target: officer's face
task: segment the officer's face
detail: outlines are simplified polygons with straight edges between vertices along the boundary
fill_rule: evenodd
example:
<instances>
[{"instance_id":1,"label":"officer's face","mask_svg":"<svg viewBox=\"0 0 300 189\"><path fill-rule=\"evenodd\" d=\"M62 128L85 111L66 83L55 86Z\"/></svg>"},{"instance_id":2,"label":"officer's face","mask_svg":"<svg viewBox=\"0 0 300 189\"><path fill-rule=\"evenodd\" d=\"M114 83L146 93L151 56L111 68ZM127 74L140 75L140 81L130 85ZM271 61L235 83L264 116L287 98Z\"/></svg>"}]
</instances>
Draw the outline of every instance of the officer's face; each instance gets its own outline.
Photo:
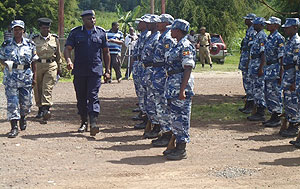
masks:
<instances>
[{"instance_id":1,"label":"officer's face","mask_svg":"<svg viewBox=\"0 0 300 189\"><path fill-rule=\"evenodd\" d=\"M137 27L137 28L139 31L143 31L147 29L146 23L142 21L141 22L140 21Z\"/></svg>"},{"instance_id":2,"label":"officer's face","mask_svg":"<svg viewBox=\"0 0 300 189\"><path fill-rule=\"evenodd\" d=\"M84 16L83 19L82 17L84 25L89 28L93 27L95 25L96 21L96 20L95 16L90 15L86 15L88 16Z\"/></svg>"},{"instance_id":3,"label":"officer's face","mask_svg":"<svg viewBox=\"0 0 300 189\"><path fill-rule=\"evenodd\" d=\"M298 29L298 27L294 26L289 26L291 27L286 27L284 28L284 32L286 36L291 37L297 33Z\"/></svg>"},{"instance_id":4,"label":"officer's face","mask_svg":"<svg viewBox=\"0 0 300 189\"><path fill-rule=\"evenodd\" d=\"M14 37L17 38L21 38L23 34L24 30L24 29L18 26L17 26L13 28Z\"/></svg>"},{"instance_id":5,"label":"officer's face","mask_svg":"<svg viewBox=\"0 0 300 189\"><path fill-rule=\"evenodd\" d=\"M204 35L206 31L207 30L203 29L199 31L201 32L200 33L203 35Z\"/></svg>"},{"instance_id":6,"label":"officer's face","mask_svg":"<svg viewBox=\"0 0 300 189\"><path fill-rule=\"evenodd\" d=\"M47 37L50 31L50 27L45 25L41 25L43 26L40 26L40 32L42 36Z\"/></svg>"},{"instance_id":7,"label":"officer's face","mask_svg":"<svg viewBox=\"0 0 300 189\"><path fill-rule=\"evenodd\" d=\"M256 31L260 31L265 27L261 24L254 24L253 26Z\"/></svg>"},{"instance_id":8,"label":"officer's face","mask_svg":"<svg viewBox=\"0 0 300 189\"><path fill-rule=\"evenodd\" d=\"M152 31L156 29L156 23L148 23L147 26L148 30Z\"/></svg>"},{"instance_id":9,"label":"officer's face","mask_svg":"<svg viewBox=\"0 0 300 189\"><path fill-rule=\"evenodd\" d=\"M171 29L171 37L173 38L177 38L180 31L179 29Z\"/></svg>"},{"instance_id":10,"label":"officer's face","mask_svg":"<svg viewBox=\"0 0 300 189\"><path fill-rule=\"evenodd\" d=\"M252 25L252 21L249 19L245 19L245 23L247 26Z\"/></svg>"},{"instance_id":11,"label":"officer's face","mask_svg":"<svg viewBox=\"0 0 300 189\"><path fill-rule=\"evenodd\" d=\"M165 30L167 25L169 24L164 22L163 22L161 23L157 23L157 27L158 31L164 31Z\"/></svg>"},{"instance_id":12,"label":"officer's face","mask_svg":"<svg viewBox=\"0 0 300 189\"><path fill-rule=\"evenodd\" d=\"M275 31L277 28L278 27L274 24L267 24L266 27L267 30L270 31Z\"/></svg>"}]
</instances>

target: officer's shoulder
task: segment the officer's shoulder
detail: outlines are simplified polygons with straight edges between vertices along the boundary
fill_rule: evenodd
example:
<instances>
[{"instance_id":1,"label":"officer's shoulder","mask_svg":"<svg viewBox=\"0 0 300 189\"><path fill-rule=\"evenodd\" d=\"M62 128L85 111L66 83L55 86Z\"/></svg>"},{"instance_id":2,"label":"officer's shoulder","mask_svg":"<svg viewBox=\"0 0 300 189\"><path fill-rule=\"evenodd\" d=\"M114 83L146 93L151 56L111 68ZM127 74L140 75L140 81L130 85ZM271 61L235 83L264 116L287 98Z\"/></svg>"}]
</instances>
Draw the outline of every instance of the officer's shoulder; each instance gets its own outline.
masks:
<instances>
[{"instance_id":1,"label":"officer's shoulder","mask_svg":"<svg viewBox=\"0 0 300 189\"><path fill-rule=\"evenodd\" d=\"M75 32L79 30L81 30L82 26L77 26L73 28L69 31L71 32Z\"/></svg>"},{"instance_id":2,"label":"officer's shoulder","mask_svg":"<svg viewBox=\"0 0 300 189\"><path fill-rule=\"evenodd\" d=\"M52 34L50 35L56 38L58 38L60 37L56 34Z\"/></svg>"},{"instance_id":3,"label":"officer's shoulder","mask_svg":"<svg viewBox=\"0 0 300 189\"><path fill-rule=\"evenodd\" d=\"M96 26L96 29L102 32L106 33L106 30L103 28L99 26Z\"/></svg>"},{"instance_id":4,"label":"officer's shoulder","mask_svg":"<svg viewBox=\"0 0 300 189\"><path fill-rule=\"evenodd\" d=\"M192 44L191 43L186 37L185 39L182 44L183 44L184 47L188 47Z\"/></svg>"},{"instance_id":5,"label":"officer's shoulder","mask_svg":"<svg viewBox=\"0 0 300 189\"><path fill-rule=\"evenodd\" d=\"M38 35L40 34L34 34L32 38L32 40L40 36Z\"/></svg>"},{"instance_id":6,"label":"officer's shoulder","mask_svg":"<svg viewBox=\"0 0 300 189\"><path fill-rule=\"evenodd\" d=\"M35 42L31 39L28 38L24 38L24 39L27 43L31 45L35 45Z\"/></svg>"},{"instance_id":7,"label":"officer's shoulder","mask_svg":"<svg viewBox=\"0 0 300 189\"><path fill-rule=\"evenodd\" d=\"M1 46L4 47L12 43L12 38L5 40L2 44Z\"/></svg>"}]
</instances>

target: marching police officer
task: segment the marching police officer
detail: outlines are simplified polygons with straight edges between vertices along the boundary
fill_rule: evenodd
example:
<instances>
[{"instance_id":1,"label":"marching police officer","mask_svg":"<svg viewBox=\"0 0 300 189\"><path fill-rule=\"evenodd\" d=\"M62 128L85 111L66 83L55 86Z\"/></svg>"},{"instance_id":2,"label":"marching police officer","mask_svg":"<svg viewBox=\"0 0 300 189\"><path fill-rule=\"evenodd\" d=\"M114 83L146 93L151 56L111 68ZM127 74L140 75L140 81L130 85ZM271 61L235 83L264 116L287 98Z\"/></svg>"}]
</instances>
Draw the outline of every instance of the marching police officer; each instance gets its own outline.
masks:
<instances>
[{"instance_id":1,"label":"marching police officer","mask_svg":"<svg viewBox=\"0 0 300 189\"><path fill-rule=\"evenodd\" d=\"M204 67L205 61L210 65L210 68L212 68L212 62L210 54L210 52L209 48L211 44L211 38L209 33L206 33L206 27L201 27L200 29L200 33L198 37L199 48L200 62L202 65L202 67Z\"/></svg>"},{"instance_id":2,"label":"marching police officer","mask_svg":"<svg viewBox=\"0 0 300 189\"><path fill-rule=\"evenodd\" d=\"M253 44L250 50L250 60L248 68L251 80L251 85L252 93L254 97L254 102L256 106L256 110L255 114L252 115L246 118L249 120L252 121L264 121L265 117L264 118L266 104L264 94L264 86L265 88L264 77L263 67L265 64L265 54L264 56L265 46L267 36L264 31L265 19L261 17L256 17L253 22L253 26L254 28L257 32L253 41Z\"/></svg>"},{"instance_id":3,"label":"marching police officer","mask_svg":"<svg viewBox=\"0 0 300 189\"><path fill-rule=\"evenodd\" d=\"M282 63L284 51L284 37L277 31L281 25L281 20L276 17L270 17L268 21L264 22L267 24L267 30L270 31L270 35L268 36L267 41L265 45L265 50L266 64L264 68L265 76L265 94L266 104L269 111L272 114L270 119L262 124L267 127L275 127L280 125L281 121L279 116L282 112L282 90L281 86L282 74L281 76L282 70Z\"/></svg>"},{"instance_id":4,"label":"marching police officer","mask_svg":"<svg viewBox=\"0 0 300 189\"><path fill-rule=\"evenodd\" d=\"M244 107L239 109L239 111L240 111L247 114L251 113L252 110L254 106L254 102L253 95L251 89L251 81L250 76L248 70L249 59L250 55L250 51L252 44L253 39L257 32L254 29L252 22L256 17L256 15L252 13L249 13L248 15L244 17L245 21L245 23L248 27L244 39L242 40L241 49L241 54L240 58L239 67L238 68L242 71L242 75L243 85L246 95L246 102Z\"/></svg>"},{"instance_id":5,"label":"marching police officer","mask_svg":"<svg viewBox=\"0 0 300 189\"><path fill-rule=\"evenodd\" d=\"M99 132L99 128L97 125L97 120L100 110L100 103L98 97L99 90L101 85L101 77L103 74L102 58L101 57L103 52L105 68L104 78L110 79L110 58L106 35L104 29L95 25L96 21L94 10L87 10L82 12L81 16L83 21L83 26L78 26L71 31L67 39L65 47L64 54L67 64L68 69L72 69L72 74L75 76L73 81L76 93L78 113L81 117L81 125L77 132L82 132L87 131L88 125L87 120L89 115L90 127L90 135L94 136ZM71 59L71 52L73 48L75 51L75 56L74 65Z\"/></svg>"},{"instance_id":6,"label":"marching police officer","mask_svg":"<svg viewBox=\"0 0 300 189\"><path fill-rule=\"evenodd\" d=\"M18 122L19 120L20 129L25 130L27 126L26 116L30 111L32 104L32 87L35 83L36 78L35 70L36 70L34 62L39 58L36 54L36 48L33 42L27 38L23 38L23 36L25 25L22 20L12 20L12 26L14 37L9 39L3 43L0 52L0 57L1 63L3 63L7 66L4 70L4 74L3 83L5 86L5 92L7 100L7 115L11 125L11 130L8 135L9 138L15 138L18 134Z\"/></svg>"},{"instance_id":7,"label":"marching police officer","mask_svg":"<svg viewBox=\"0 0 300 189\"><path fill-rule=\"evenodd\" d=\"M194 79L191 73L192 69L195 65L194 58L196 54L195 48L187 38L189 28L189 24L186 20L178 19L174 21L171 27L171 36L177 39L177 44L166 53L167 63L167 73L168 77L166 83L166 97L168 100L168 107L170 118L170 123L172 131L175 136L176 140L176 145L175 149L171 150L168 149L164 151L164 154L168 160L178 160L186 158L186 143L190 141L190 137L189 133L190 123L191 109L194 83Z\"/></svg>"},{"instance_id":8,"label":"marching police officer","mask_svg":"<svg viewBox=\"0 0 300 189\"><path fill-rule=\"evenodd\" d=\"M285 24L282 26L286 35L288 39L285 45L284 57L283 58L283 70L284 70L282 83L283 87L284 101L285 117L289 124L287 129L281 128L280 135L284 137L293 137L297 136L298 132L298 125L300 121L299 103L299 99L295 90L295 72L296 74L295 65L298 58L300 45L300 38L298 34L299 18L287 18Z\"/></svg>"},{"instance_id":9,"label":"marching police officer","mask_svg":"<svg viewBox=\"0 0 300 189\"><path fill-rule=\"evenodd\" d=\"M37 62L37 77L36 75L37 82L34 88L34 93L36 104L39 109L36 118L40 118L43 117L46 122L51 116L49 109L53 105L52 98L52 91L54 86L56 82L57 75L59 74L61 61L60 46L58 36L50 33L50 28L52 20L48 18L39 18L38 21L40 30L40 34L36 35L32 38L36 45L37 54L39 58Z\"/></svg>"}]
</instances>

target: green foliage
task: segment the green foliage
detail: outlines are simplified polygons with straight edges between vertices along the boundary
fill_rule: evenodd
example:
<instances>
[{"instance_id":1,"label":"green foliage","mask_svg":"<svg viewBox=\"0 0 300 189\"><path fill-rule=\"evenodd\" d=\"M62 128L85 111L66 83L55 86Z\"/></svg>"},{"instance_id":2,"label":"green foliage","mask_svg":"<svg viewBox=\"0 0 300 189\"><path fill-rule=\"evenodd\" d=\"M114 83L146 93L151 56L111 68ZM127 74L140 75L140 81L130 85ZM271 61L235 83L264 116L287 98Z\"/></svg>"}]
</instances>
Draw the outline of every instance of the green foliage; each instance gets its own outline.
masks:
<instances>
[{"instance_id":1,"label":"green foliage","mask_svg":"<svg viewBox=\"0 0 300 189\"><path fill-rule=\"evenodd\" d=\"M83 10L92 9L96 10L112 12L115 11L115 5L119 4L125 11L129 11L140 4L140 0L79 0L79 8Z\"/></svg>"},{"instance_id":2,"label":"green foliage","mask_svg":"<svg viewBox=\"0 0 300 189\"><path fill-rule=\"evenodd\" d=\"M141 7L139 6L135 7L132 11L125 12L119 3L118 5L116 5L117 14L119 19L118 22L121 23L121 30L124 34L127 33L127 28L132 27L140 11Z\"/></svg>"}]
</instances>

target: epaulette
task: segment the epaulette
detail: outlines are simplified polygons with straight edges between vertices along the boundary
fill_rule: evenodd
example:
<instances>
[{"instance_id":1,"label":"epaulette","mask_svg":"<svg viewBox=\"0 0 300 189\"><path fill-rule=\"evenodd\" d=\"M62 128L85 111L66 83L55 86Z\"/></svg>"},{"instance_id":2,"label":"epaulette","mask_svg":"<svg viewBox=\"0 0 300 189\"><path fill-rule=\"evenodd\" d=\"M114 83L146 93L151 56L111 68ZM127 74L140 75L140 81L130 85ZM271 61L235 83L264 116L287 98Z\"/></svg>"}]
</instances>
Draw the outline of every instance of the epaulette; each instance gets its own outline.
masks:
<instances>
[{"instance_id":1,"label":"epaulette","mask_svg":"<svg viewBox=\"0 0 300 189\"><path fill-rule=\"evenodd\" d=\"M107 31L103 28L99 26L96 26L96 28L104 32L105 32Z\"/></svg>"},{"instance_id":2,"label":"epaulette","mask_svg":"<svg viewBox=\"0 0 300 189\"><path fill-rule=\"evenodd\" d=\"M1 46L4 47L11 43L11 41L12 40L8 39L4 41Z\"/></svg>"},{"instance_id":3,"label":"epaulette","mask_svg":"<svg viewBox=\"0 0 300 189\"><path fill-rule=\"evenodd\" d=\"M56 38L58 38L60 37L56 34L52 34L50 35Z\"/></svg>"},{"instance_id":4,"label":"epaulette","mask_svg":"<svg viewBox=\"0 0 300 189\"><path fill-rule=\"evenodd\" d=\"M71 31L81 28L83 26L77 26L73 28L72 27Z\"/></svg>"},{"instance_id":5,"label":"epaulette","mask_svg":"<svg viewBox=\"0 0 300 189\"><path fill-rule=\"evenodd\" d=\"M23 39L27 41L26 42L31 44L34 45L35 45L35 43L32 39L34 38L31 39L25 38Z\"/></svg>"},{"instance_id":6,"label":"epaulette","mask_svg":"<svg viewBox=\"0 0 300 189\"><path fill-rule=\"evenodd\" d=\"M34 39L40 35L41 34L34 34L32 38L33 39Z\"/></svg>"}]
</instances>

